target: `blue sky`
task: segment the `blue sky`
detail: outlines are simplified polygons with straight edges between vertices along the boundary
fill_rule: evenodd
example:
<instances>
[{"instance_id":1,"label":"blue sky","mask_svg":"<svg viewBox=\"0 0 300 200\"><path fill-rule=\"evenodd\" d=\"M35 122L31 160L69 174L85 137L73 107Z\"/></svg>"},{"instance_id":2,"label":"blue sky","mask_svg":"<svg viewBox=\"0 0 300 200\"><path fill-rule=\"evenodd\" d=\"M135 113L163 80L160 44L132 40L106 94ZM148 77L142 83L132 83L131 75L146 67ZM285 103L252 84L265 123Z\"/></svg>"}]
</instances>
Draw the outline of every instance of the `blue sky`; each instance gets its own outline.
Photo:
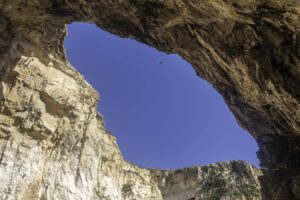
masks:
<instances>
[{"instance_id":1,"label":"blue sky","mask_svg":"<svg viewBox=\"0 0 300 200\"><path fill-rule=\"evenodd\" d=\"M227 107L222 97L204 80L197 77L191 66L177 55L169 55L130 39L120 38L102 30L91 24L75 23L69 26L69 32L65 42L65 46L70 62L85 78L90 84L100 92L99 110L103 115L107 129L115 135L122 153L126 160L143 167L158 168L166 169L197 165L204 165L218 161L242 159L258 166L256 154L258 148L253 138L238 126L232 114Z\"/></svg>"}]
</instances>

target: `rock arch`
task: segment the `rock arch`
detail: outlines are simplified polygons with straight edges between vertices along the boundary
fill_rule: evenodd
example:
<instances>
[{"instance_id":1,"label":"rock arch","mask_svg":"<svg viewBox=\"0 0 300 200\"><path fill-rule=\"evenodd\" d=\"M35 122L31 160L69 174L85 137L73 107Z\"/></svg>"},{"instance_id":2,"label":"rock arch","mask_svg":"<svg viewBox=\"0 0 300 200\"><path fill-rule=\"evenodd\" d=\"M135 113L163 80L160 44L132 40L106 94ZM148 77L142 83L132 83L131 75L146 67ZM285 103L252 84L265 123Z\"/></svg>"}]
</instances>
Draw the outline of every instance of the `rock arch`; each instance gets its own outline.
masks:
<instances>
[{"instance_id":1,"label":"rock arch","mask_svg":"<svg viewBox=\"0 0 300 200\"><path fill-rule=\"evenodd\" d=\"M80 139L73 144L70 132L64 141L79 149L79 162L85 155L83 149L87 143L88 122L94 120L96 115L92 108L97 103L95 92L91 89L83 91L82 88L89 88L79 75L67 64L63 47L63 40L65 33L64 25L76 21L91 22L108 31L123 37L130 37L166 52L178 54L191 63L199 76L209 81L224 98L240 125L255 137L260 147L258 155L261 160L263 174L261 182L264 199L300 199L299 149L300 119L300 70L300 36L299 32L300 4L298 0L276 1L237 1L217 0L213 1L167 0L144 0L140 1L126 0L89 1L57 0L47 1L35 0L29 1L0 1L1 24L0 53L2 61L0 65L2 87L1 91L3 123L19 120L23 131L28 129L28 135L38 139L51 137L54 141L53 131L57 134L60 130L73 130L66 127L72 117L85 116L83 122L70 124L86 128L77 132ZM60 105L54 116L42 113L47 111L46 105ZM63 98L65 91L77 94L76 98ZM65 87L59 92L56 87L63 86L67 83L77 87ZM25 107L32 110L31 116L21 112ZM25 95L21 102L15 99L15 95ZM70 117L66 120L62 113L67 112ZM26 74L36 79L30 82ZM31 92L32 96L26 100L26 94ZM45 66L32 69L26 66ZM36 109L37 102L44 105ZM70 77L75 77L76 83L72 81ZM54 120L58 127L52 127ZM82 166L77 168L79 174ZM50 65L53 71L47 70ZM49 78L37 79L41 76ZM14 131L7 128L6 132ZM59 123L54 117L59 117ZM14 91L16 85L20 87Z\"/></svg>"}]
</instances>

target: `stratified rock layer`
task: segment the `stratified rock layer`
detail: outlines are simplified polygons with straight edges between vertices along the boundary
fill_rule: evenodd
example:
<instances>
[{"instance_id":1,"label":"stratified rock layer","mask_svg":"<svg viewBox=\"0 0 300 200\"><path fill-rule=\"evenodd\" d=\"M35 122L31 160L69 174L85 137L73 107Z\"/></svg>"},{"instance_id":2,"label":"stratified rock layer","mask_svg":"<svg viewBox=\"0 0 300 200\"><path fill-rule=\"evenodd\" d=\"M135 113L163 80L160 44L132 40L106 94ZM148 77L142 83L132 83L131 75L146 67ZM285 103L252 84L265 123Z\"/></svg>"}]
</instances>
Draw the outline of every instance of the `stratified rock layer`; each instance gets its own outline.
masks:
<instances>
[{"instance_id":1,"label":"stratified rock layer","mask_svg":"<svg viewBox=\"0 0 300 200\"><path fill-rule=\"evenodd\" d=\"M1 137L1 151L0 164L5 184L1 186L7 198L19 198L23 191L24 198L56 199L55 198L85 199L96 190L99 199L106 199L105 194L115 195L106 197L110 199L127 198L117 192L121 184L126 185L124 191L131 194L131 187L138 193L134 198L147 199L156 198L162 190L156 184L164 178L152 179L152 171L140 169L125 163L120 156L110 155L107 161L100 156L112 153L110 142L103 145L103 138L108 137L96 112L97 95L73 69L67 62L63 47L63 39L65 35L65 24L80 21L93 23L106 30L124 37L130 37L166 52L177 53L192 64L198 75L207 80L221 93L240 125L252 134L260 146L259 156L263 171L261 182L263 198L275 200L290 199L300 199L300 139L300 60L300 0L215 0L211 1L197 0L82 0L78 1L70 0L0 0L0 20L0 62ZM104 163L108 163L110 170L106 171L100 167ZM122 169L129 169L126 173L112 173ZM140 178L140 181L134 181L135 186L126 183ZM243 198L247 198L241 190L237 189ZM131 167L137 172L130 175ZM112 185L103 188L101 184ZM234 197L230 196L222 199L229 199ZM236 181L234 187L239 188ZM25 195L38 195L35 197Z\"/></svg>"}]
</instances>

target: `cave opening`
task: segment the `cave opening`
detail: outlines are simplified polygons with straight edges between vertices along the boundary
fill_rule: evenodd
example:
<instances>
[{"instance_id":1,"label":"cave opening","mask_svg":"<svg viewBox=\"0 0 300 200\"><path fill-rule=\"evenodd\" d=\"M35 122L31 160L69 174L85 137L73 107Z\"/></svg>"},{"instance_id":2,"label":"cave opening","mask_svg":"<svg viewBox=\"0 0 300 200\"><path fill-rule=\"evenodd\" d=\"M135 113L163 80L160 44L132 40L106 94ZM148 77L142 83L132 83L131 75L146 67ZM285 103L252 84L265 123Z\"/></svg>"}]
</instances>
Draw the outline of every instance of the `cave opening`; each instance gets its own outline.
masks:
<instances>
[{"instance_id":1,"label":"cave opening","mask_svg":"<svg viewBox=\"0 0 300 200\"><path fill-rule=\"evenodd\" d=\"M256 156L257 146L255 140L238 125L221 96L205 81L199 78L189 64L177 55L168 55L148 46L130 39L121 38L104 31L93 25L85 23L74 23L68 26L68 35L65 41L65 48L70 62L100 94L99 111L103 114L107 129L116 136L121 152L126 160L142 167L166 169L171 169L197 165L203 165L226 160L244 160L257 166L259 162Z\"/></svg>"}]
</instances>

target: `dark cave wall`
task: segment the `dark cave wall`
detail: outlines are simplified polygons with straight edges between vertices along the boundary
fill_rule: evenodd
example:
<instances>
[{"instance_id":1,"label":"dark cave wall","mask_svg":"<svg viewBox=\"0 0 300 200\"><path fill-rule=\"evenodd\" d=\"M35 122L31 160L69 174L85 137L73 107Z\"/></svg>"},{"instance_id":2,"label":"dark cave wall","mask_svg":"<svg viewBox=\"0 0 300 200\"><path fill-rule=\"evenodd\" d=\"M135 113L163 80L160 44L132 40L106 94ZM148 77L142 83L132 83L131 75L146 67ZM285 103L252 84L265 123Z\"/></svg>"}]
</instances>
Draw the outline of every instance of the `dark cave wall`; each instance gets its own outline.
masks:
<instances>
[{"instance_id":1,"label":"dark cave wall","mask_svg":"<svg viewBox=\"0 0 300 200\"><path fill-rule=\"evenodd\" d=\"M139 1L131 0L124 1L110 0L105 1L91 0L73 1L75 0L32 1L28 2L20 1L1 1L1 14L12 22L12 27L18 30L19 26L31 27L35 25L42 27L49 24L53 27L58 27L76 21L81 21L93 23L102 28L119 36L133 38L165 52L178 54L191 63L198 75L211 83L217 91L221 93L240 125L250 133L257 141L260 147L258 154L264 174L261 180L265 199L300 199L298 190L300 186L298 167L300 145L299 141L300 131L300 31L300 2L296 0L242 1L236 0L232 1L222 0L207 1L201 0L143 0ZM56 45L55 49L60 49L58 55L63 55L62 48L62 43L50 43Z\"/></svg>"}]
</instances>

